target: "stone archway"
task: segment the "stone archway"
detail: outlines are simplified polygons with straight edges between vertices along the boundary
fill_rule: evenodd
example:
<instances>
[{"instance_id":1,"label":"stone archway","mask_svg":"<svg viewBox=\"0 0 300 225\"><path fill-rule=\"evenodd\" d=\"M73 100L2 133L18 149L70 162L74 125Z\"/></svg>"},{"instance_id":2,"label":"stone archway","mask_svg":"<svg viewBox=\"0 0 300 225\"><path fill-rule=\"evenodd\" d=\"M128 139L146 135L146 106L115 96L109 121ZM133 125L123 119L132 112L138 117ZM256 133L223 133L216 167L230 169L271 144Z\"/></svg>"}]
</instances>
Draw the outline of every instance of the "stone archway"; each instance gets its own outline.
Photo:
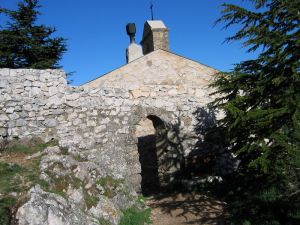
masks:
<instances>
[{"instance_id":1,"label":"stone archway","mask_svg":"<svg viewBox=\"0 0 300 225\"><path fill-rule=\"evenodd\" d=\"M164 121L158 117L154 115L150 115L140 121L136 128L136 136L138 139L138 145L139 159L141 166L141 179L142 177L141 185L142 193L145 195L149 195L154 194L160 191L162 174L163 172L160 167L159 157L162 155L168 144L166 139L167 135L167 129L166 125Z\"/></svg>"}]
</instances>

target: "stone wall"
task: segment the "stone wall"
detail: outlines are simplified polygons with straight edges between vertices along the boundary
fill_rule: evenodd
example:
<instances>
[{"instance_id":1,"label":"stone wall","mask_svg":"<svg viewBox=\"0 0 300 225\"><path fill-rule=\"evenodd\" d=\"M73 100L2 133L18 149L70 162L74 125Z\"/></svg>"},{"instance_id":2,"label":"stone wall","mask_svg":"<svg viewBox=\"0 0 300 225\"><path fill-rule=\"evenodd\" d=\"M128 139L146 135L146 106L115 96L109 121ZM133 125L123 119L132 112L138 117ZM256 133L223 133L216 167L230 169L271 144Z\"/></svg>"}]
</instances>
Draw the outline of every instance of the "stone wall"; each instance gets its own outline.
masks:
<instances>
[{"instance_id":1,"label":"stone wall","mask_svg":"<svg viewBox=\"0 0 300 225\"><path fill-rule=\"evenodd\" d=\"M70 152L79 153L98 164L103 176L110 175L119 178L123 178L132 174L139 173L139 165L132 161L137 154L133 156L127 153L136 149L134 138L129 137L129 121L131 108L125 104L125 100L126 96L117 90L100 90L88 91L81 88L67 86L64 72L56 70L17 70L1 69L0 94L1 101L0 108L0 139L27 138L37 136L47 141L53 138L59 140L61 146L68 147Z\"/></svg>"},{"instance_id":2,"label":"stone wall","mask_svg":"<svg viewBox=\"0 0 300 225\"><path fill-rule=\"evenodd\" d=\"M58 70L43 70L21 69L17 70L7 69L0 69L0 139L27 138L37 136L47 141L51 139L57 139L62 147L68 147L71 153L85 158L97 165L100 175L124 178L138 190L141 180L141 166L139 161L138 144L139 136L136 132L139 128L140 122L150 116L156 116L165 124L166 130L164 137L165 148L170 154L163 156L167 159L176 152L186 157L193 150L194 144L202 137L194 131L199 121L194 113L198 107L204 107L212 98L208 95L211 91L204 82L197 90L193 84L190 88L184 84L182 89L178 90L179 86L161 83L157 84L146 85L145 90L140 86L135 89L118 86L114 86L92 87L85 86L79 87L72 87L67 85L65 72Z\"/></svg>"}]
</instances>

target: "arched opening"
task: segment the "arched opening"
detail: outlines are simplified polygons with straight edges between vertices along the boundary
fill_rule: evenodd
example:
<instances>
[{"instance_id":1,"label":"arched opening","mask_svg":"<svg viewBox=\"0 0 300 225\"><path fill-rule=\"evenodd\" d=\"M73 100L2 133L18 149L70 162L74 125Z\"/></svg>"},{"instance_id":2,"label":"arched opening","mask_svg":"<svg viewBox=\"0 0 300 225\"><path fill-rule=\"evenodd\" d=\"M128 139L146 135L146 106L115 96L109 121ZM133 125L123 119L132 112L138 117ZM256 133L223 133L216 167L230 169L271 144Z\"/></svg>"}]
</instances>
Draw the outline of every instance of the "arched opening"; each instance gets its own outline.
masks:
<instances>
[{"instance_id":1,"label":"arched opening","mask_svg":"<svg viewBox=\"0 0 300 225\"><path fill-rule=\"evenodd\" d=\"M167 131L166 126L163 120L158 117L153 115L149 115L148 117L141 120L136 129L136 136L138 139L138 146L139 158L141 166L141 175L142 179L141 183L142 195L149 195L158 193L160 190L161 184L159 162L159 157L162 153L167 144L166 140Z\"/></svg>"}]
</instances>

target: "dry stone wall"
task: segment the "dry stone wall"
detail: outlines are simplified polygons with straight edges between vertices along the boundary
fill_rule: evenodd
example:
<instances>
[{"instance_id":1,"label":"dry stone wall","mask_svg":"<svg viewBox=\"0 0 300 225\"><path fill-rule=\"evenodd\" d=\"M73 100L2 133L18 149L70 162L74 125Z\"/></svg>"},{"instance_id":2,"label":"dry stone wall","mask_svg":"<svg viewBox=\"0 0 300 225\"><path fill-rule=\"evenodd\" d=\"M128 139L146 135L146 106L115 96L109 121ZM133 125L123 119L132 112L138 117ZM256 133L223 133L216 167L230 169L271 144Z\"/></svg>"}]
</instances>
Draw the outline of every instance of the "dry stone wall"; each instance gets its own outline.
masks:
<instances>
[{"instance_id":1,"label":"dry stone wall","mask_svg":"<svg viewBox=\"0 0 300 225\"><path fill-rule=\"evenodd\" d=\"M165 138L177 148L181 149L181 154L187 156L192 150L195 143L200 137L195 132L195 127L198 122L194 113L198 107L205 107L212 98L208 98L209 91L206 86L206 91L196 93L187 88L179 94L176 85L152 85L152 90L144 95L141 88L134 92L128 88L108 87L72 87L67 85L65 72L58 70L0 69L0 139L27 138L37 136L47 141L51 139L57 139L62 147L68 147L70 152L81 156L96 164L103 176L110 175L117 178L127 178L129 183L138 189L140 182L140 175L141 170L137 148L138 140L136 130L141 121L151 115L156 116L166 123L167 131Z\"/></svg>"},{"instance_id":2,"label":"dry stone wall","mask_svg":"<svg viewBox=\"0 0 300 225\"><path fill-rule=\"evenodd\" d=\"M103 176L109 174L118 178L124 177L129 175L128 173L138 173L139 169L139 165L131 165L131 157L129 160L130 147L134 151L135 147L133 138L129 138L129 122L131 106L125 104L126 96L117 90L100 90L88 91L81 88L71 87L67 86L66 77L64 72L57 70L18 70L2 69L0 72L1 76L0 95L0 123L1 139L26 138L37 136L47 141L54 138L59 140L61 146L68 147L71 151L86 155L89 160L97 162L102 169Z\"/></svg>"}]
</instances>

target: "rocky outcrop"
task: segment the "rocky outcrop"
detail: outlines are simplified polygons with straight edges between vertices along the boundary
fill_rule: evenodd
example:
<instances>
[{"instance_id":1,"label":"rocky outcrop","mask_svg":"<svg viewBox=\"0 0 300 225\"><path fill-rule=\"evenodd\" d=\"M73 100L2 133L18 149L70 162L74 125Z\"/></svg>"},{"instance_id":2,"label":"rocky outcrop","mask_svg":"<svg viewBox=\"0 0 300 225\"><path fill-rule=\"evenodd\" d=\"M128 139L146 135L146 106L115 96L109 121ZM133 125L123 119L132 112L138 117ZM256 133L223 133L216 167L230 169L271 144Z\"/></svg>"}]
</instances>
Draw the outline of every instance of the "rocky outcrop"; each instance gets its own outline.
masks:
<instances>
[{"instance_id":1,"label":"rocky outcrop","mask_svg":"<svg viewBox=\"0 0 300 225\"><path fill-rule=\"evenodd\" d=\"M39 166L41 182L30 189L26 197L27 201L17 210L16 217L16 223L20 225L39 225L43 224L48 225L80 225L84 224L89 225L98 224L99 220L103 220L107 221L111 224L117 225L122 215L122 210L130 207L135 204L137 197L136 193L122 180L111 176L104 176L99 167L95 164L84 159L77 155L69 154L66 149L62 149L57 146L45 148L47 149L26 158L30 160L41 157Z\"/></svg>"},{"instance_id":2,"label":"rocky outcrop","mask_svg":"<svg viewBox=\"0 0 300 225\"><path fill-rule=\"evenodd\" d=\"M18 209L16 216L19 225L83 225L97 225L98 223L97 219L84 213L80 208L72 206L66 199L59 195L43 191L39 186L35 186L29 191L28 196L28 201Z\"/></svg>"}]
</instances>

